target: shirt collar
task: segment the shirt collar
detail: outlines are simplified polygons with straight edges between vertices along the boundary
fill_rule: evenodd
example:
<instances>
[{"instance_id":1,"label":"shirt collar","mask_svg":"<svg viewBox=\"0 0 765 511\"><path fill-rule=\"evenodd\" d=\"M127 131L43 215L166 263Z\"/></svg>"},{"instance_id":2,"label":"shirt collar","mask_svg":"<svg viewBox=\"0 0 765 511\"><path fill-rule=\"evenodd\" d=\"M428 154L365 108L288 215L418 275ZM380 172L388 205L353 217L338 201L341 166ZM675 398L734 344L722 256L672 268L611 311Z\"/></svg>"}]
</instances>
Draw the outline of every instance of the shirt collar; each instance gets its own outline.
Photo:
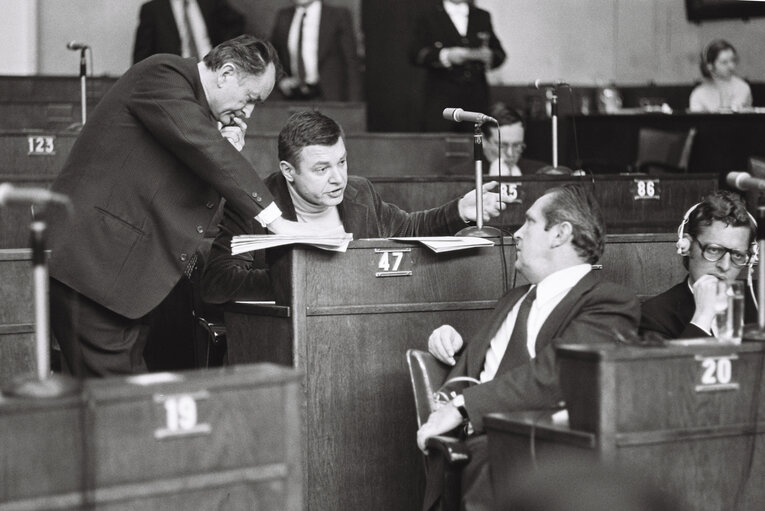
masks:
<instances>
[{"instance_id":1,"label":"shirt collar","mask_svg":"<svg viewBox=\"0 0 765 511\"><path fill-rule=\"evenodd\" d=\"M461 3L457 4L447 0L443 1L444 8L449 15L458 16L468 16L469 12L469 5L466 3Z\"/></svg>"},{"instance_id":2,"label":"shirt collar","mask_svg":"<svg viewBox=\"0 0 765 511\"><path fill-rule=\"evenodd\" d=\"M544 278L537 286L537 295L536 302L542 304L563 292L571 289L592 269L591 265L585 263L566 268L555 272Z\"/></svg>"}]
</instances>

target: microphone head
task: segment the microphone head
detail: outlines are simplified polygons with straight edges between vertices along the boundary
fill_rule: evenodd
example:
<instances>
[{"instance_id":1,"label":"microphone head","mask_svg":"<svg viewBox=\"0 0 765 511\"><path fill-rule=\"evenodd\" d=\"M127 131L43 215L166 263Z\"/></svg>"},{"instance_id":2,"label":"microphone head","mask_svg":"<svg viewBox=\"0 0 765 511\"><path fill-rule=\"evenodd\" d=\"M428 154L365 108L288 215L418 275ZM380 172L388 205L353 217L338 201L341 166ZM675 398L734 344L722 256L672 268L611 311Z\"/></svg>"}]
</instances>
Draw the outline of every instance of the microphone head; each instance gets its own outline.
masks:
<instances>
[{"instance_id":1,"label":"microphone head","mask_svg":"<svg viewBox=\"0 0 765 511\"><path fill-rule=\"evenodd\" d=\"M746 172L734 171L728 173L726 177L726 183L730 186L737 189L742 190L748 189L744 180L751 179L751 175Z\"/></svg>"},{"instance_id":2,"label":"microphone head","mask_svg":"<svg viewBox=\"0 0 765 511\"><path fill-rule=\"evenodd\" d=\"M465 111L460 108L444 108L442 115L445 120L459 122L458 118L461 112Z\"/></svg>"},{"instance_id":3,"label":"microphone head","mask_svg":"<svg viewBox=\"0 0 765 511\"><path fill-rule=\"evenodd\" d=\"M87 49L90 47L86 44L75 41L71 41L67 43L66 47L71 50L82 50Z\"/></svg>"}]
</instances>

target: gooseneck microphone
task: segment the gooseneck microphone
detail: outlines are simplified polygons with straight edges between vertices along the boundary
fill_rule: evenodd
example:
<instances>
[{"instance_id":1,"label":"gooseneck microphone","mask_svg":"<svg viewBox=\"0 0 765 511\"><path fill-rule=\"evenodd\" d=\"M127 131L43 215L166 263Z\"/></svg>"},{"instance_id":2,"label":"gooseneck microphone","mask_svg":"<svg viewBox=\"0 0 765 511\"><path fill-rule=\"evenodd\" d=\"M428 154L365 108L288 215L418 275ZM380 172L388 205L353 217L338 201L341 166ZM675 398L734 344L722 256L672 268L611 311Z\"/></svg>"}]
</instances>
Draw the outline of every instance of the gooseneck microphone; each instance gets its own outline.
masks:
<instances>
[{"instance_id":1,"label":"gooseneck microphone","mask_svg":"<svg viewBox=\"0 0 765 511\"><path fill-rule=\"evenodd\" d=\"M494 118L481 113L465 111L460 108L445 108L443 111L443 118L449 121L460 122L470 122L478 124L482 124L488 122L492 122L496 124L498 122Z\"/></svg>"},{"instance_id":2,"label":"gooseneck microphone","mask_svg":"<svg viewBox=\"0 0 765 511\"><path fill-rule=\"evenodd\" d=\"M747 172L729 172L726 177L726 183L730 186L742 191L751 190L765 190L765 179L753 177Z\"/></svg>"},{"instance_id":3,"label":"gooseneck microphone","mask_svg":"<svg viewBox=\"0 0 765 511\"><path fill-rule=\"evenodd\" d=\"M532 86L538 89L551 88L555 88L563 86L570 86L567 82L560 80L549 82L544 82L540 79L538 79L533 82Z\"/></svg>"},{"instance_id":4,"label":"gooseneck microphone","mask_svg":"<svg viewBox=\"0 0 765 511\"><path fill-rule=\"evenodd\" d=\"M87 49L91 48L87 44L75 41L71 41L66 44L67 49L75 51Z\"/></svg>"}]
</instances>

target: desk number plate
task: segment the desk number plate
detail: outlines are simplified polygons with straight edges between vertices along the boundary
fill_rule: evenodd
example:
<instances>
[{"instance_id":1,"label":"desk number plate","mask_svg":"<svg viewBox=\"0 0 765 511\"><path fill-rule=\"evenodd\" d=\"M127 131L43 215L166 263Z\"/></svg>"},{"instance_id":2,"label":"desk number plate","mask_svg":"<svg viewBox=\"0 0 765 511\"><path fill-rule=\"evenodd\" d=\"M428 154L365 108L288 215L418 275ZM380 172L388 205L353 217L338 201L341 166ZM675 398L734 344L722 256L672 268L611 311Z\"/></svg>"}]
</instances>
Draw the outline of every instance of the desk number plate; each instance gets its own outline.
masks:
<instances>
[{"instance_id":1,"label":"desk number plate","mask_svg":"<svg viewBox=\"0 0 765 511\"><path fill-rule=\"evenodd\" d=\"M523 204L523 194L521 186L521 183L509 183L503 182L501 186L502 191L503 195L507 196L510 201L513 203Z\"/></svg>"},{"instance_id":2,"label":"desk number plate","mask_svg":"<svg viewBox=\"0 0 765 511\"><path fill-rule=\"evenodd\" d=\"M28 155L41 155L46 156L51 155L55 155L55 136L28 136Z\"/></svg>"},{"instance_id":3,"label":"desk number plate","mask_svg":"<svg viewBox=\"0 0 765 511\"><path fill-rule=\"evenodd\" d=\"M735 375L734 370L735 366L734 361L738 359L737 355L706 357L698 354L694 359L699 362L699 369L695 389L696 392L706 392L728 390L739 390L739 383L734 381Z\"/></svg>"},{"instance_id":4,"label":"desk number plate","mask_svg":"<svg viewBox=\"0 0 765 511\"><path fill-rule=\"evenodd\" d=\"M199 422L197 401L209 399L209 394L206 390L192 393L168 394L154 394L154 402L162 406L163 410L164 424L154 432L155 439L160 440L170 438L207 434L211 433L211 425Z\"/></svg>"},{"instance_id":5,"label":"desk number plate","mask_svg":"<svg viewBox=\"0 0 765 511\"><path fill-rule=\"evenodd\" d=\"M401 249L374 249L376 256L376 268L375 277L389 277L412 276L412 263L410 255L411 248L403 248Z\"/></svg>"},{"instance_id":6,"label":"desk number plate","mask_svg":"<svg viewBox=\"0 0 765 511\"><path fill-rule=\"evenodd\" d=\"M660 179L634 179L634 181L631 185L631 191L634 197L634 200L660 199Z\"/></svg>"}]
</instances>

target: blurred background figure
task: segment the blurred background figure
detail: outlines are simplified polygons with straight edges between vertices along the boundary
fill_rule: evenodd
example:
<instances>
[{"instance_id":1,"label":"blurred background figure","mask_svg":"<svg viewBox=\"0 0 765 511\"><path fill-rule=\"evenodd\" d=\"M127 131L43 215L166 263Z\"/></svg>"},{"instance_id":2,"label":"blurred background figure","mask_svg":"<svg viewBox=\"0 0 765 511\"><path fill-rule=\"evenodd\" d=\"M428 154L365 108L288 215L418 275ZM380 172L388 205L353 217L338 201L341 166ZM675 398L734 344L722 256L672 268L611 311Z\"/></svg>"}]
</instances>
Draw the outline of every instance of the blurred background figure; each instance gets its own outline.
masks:
<instances>
[{"instance_id":1,"label":"blurred background figure","mask_svg":"<svg viewBox=\"0 0 765 511\"><path fill-rule=\"evenodd\" d=\"M490 108L489 115L497 120L499 127L491 123L486 123L481 126L484 135L483 146L485 160L488 165L488 174L493 176L500 175L500 169L502 176L520 176L526 174L534 174L548 163L540 161L521 158L526 145L524 141L525 133L525 123L521 114L515 109L509 107L503 103L496 103Z\"/></svg>"},{"instance_id":2,"label":"blurred background figure","mask_svg":"<svg viewBox=\"0 0 765 511\"><path fill-rule=\"evenodd\" d=\"M357 42L350 11L346 8L328 5L319 0L293 0L295 5L278 11L270 39L276 49L286 74L278 83L278 88L286 99L306 100L315 99L333 101L361 101L361 81Z\"/></svg>"},{"instance_id":3,"label":"blurred background figure","mask_svg":"<svg viewBox=\"0 0 765 511\"><path fill-rule=\"evenodd\" d=\"M243 33L245 21L243 15L228 5L227 0L150 0L141 6L133 53L133 64L151 55L159 53L169 53L201 60L214 46Z\"/></svg>"},{"instance_id":4,"label":"blurred background figure","mask_svg":"<svg viewBox=\"0 0 765 511\"><path fill-rule=\"evenodd\" d=\"M704 78L703 82L694 89L690 96L690 111L697 112L737 111L751 107L753 103L751 89L747 82L735 75L738 61L738 55L734 47L729 42L718 39L710 42L701 53L700 60L700 69Z\"/></svg>"},{"instance_id":5,"label":"blurred background figure","mask_svg":"<svg viewBox=\"0 0 765 511\"><path fill-rule=\"evenodd\" d=\"M442 119L443 108L458 107L468 111L487 112L490 102L486 70L497 67L504 62L506 55L493 30L489 12L478 8L467 0L431 0L428 7L420 13L416 21L409 50L411 64L425 68L427 72L423 94L423 115L422 130L427 131L472 131L473 127L470 123L456 123Z\"/></svg>"}]
</instances>

